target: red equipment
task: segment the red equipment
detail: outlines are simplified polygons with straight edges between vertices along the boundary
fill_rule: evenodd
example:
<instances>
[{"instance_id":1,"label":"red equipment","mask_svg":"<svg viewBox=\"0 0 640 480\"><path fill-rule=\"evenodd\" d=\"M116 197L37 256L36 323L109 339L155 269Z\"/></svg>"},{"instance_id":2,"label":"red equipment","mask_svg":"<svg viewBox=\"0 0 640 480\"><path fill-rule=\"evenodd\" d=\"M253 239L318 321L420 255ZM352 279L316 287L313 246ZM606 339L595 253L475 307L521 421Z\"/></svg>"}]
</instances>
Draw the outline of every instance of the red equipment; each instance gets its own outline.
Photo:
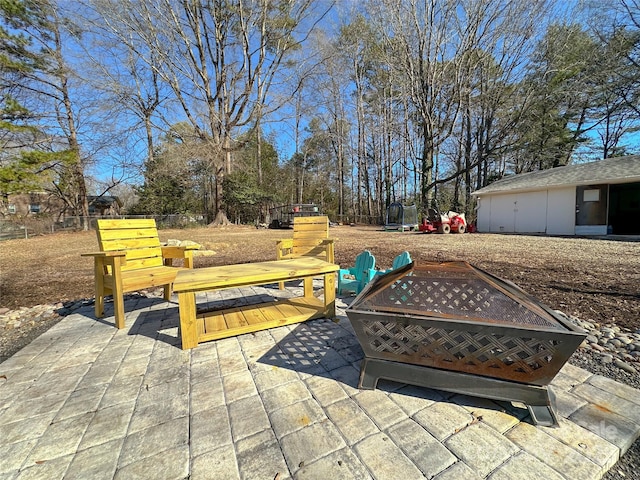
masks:
<instances>
[{"instance_id":1,"label":"red equipment","mask_svg":"<svg viewBox=\"0 0 640 480\"><path fill-rule=\"evenodd\" d=\"M463 233L467 230L467 225L465 215L456 212L450 211L445 214L441 214L436 208L429 208L426 216L423 217L422 222L419 226L419 230L425 233L431 233L436 232L446 234L452 232Z\"/></svg>"}]
</instances>

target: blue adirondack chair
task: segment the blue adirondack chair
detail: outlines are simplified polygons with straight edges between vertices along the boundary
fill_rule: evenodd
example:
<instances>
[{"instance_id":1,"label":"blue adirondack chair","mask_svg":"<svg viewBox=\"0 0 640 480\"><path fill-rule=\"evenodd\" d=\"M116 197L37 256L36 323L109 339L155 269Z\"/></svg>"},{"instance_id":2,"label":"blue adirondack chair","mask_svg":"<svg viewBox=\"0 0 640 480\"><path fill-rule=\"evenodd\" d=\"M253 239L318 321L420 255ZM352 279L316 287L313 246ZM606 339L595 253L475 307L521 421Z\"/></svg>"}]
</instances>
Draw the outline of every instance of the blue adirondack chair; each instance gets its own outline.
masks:
<instances>
[{"instance_id":1,"label":"blue adirondack chair","mask_svg":"<svg viewBox=\"0 0 640 480\"><path fill-rule=\"evenodd\" d=\"M348 291L358 294L364 287L375 275L375 258L370 251L365 250L356 257L355 266L350 268L339 270L337 288L338 294Z\"/></svg>"},{"instance_id":2,"label":"blue adirondack chair","mask_svg":"<svg viewBox=\"0 0 640 480\"><path fill-rule=\"evenodd\" d=\"M375 271L376 276L385 274L407 265L411 263L412 261L409 251L405 251L395 257L393 261L391 269Z\"/></svg>"}]
</instances>

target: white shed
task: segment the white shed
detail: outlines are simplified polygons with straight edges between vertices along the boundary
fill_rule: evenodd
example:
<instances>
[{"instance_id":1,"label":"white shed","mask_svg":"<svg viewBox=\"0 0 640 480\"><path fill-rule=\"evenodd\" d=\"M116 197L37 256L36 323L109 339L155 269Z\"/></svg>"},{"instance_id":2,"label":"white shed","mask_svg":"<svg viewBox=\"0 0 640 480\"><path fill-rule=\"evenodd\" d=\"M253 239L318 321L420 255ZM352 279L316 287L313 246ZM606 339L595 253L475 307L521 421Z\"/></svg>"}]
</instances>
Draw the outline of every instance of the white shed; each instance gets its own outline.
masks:
<instances>
[{"instance_id":1,"label":"white shed","mask_svg":"<svg viewBox=\"0 0 640 480\"><path fill-rule=\"evenodd\" d=\"M477 213L477 227L479 232L510 233L543 233L555 235L604 235L609 234L640 235L640 155L613 158L582 164L578 164L506 177L474 192L478 202Z\"/></svg>"}]
</instances>

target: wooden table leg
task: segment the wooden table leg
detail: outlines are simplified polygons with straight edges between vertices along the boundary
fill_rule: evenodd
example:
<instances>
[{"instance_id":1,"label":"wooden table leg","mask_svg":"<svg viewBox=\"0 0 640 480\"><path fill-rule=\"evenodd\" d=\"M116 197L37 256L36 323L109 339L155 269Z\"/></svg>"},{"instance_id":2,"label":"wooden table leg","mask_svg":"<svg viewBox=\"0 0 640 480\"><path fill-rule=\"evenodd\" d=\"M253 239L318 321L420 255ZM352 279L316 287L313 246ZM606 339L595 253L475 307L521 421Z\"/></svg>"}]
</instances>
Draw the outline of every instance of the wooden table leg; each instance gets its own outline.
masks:
<instances>
[{"instance_id":1,"label":"wooden table leg","mask_svg":"<svg viewBox=\"0 0 640 480\"><path fill-rule=\"evenodd\" d=\"M325 315L329 318L335 318L336 314L335 307L335 298L336 294L335 289L335 272L331 272L324 275L324 297Z\"/></svg>"},{"instance_id":2,"label":"wooden table leg","mask_svg":"<svg viewBox=\"0 0 640 480\"><path fill-rule=\"evenodd\" d=\"M313 277L304 277L303 279L304 291L304 297L308 298L313 297Z\"/></svg>"},{"instance_id":3,"label":"wooden table leg","mask_svg":"<svg viewBox=\"0 0 640 480\"><path fill-rule=\"evenodd\" d=\"M195 293L191 292L178 293L179 312L180 320L180 332L183 350L190 349L198 346L198 338L196 322L196 312Z\"/></svg>"}]
</instances>

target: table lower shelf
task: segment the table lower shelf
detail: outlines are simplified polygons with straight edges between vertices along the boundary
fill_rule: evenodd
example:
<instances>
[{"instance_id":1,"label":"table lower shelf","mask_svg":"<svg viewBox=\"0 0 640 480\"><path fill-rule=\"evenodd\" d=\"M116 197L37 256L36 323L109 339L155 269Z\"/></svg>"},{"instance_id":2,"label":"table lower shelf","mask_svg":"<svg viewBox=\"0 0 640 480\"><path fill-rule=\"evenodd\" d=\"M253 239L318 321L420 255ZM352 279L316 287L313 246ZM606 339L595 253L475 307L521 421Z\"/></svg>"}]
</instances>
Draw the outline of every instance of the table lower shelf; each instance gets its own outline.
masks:
<instances>
[{"instance_id":1,"label":"table lower shelf","mask_svg":"<svg viewBox=\"0 0 640 480\"><path fill-rule=\"evenodd\" d=\"M221 339L233 336L301 322L308 320L327 316L327 308L322 300L314 297L298 297L287 299L282 299L277 301L197 313L196 322L198 342Z\"/></svg>"}]
</instances>

